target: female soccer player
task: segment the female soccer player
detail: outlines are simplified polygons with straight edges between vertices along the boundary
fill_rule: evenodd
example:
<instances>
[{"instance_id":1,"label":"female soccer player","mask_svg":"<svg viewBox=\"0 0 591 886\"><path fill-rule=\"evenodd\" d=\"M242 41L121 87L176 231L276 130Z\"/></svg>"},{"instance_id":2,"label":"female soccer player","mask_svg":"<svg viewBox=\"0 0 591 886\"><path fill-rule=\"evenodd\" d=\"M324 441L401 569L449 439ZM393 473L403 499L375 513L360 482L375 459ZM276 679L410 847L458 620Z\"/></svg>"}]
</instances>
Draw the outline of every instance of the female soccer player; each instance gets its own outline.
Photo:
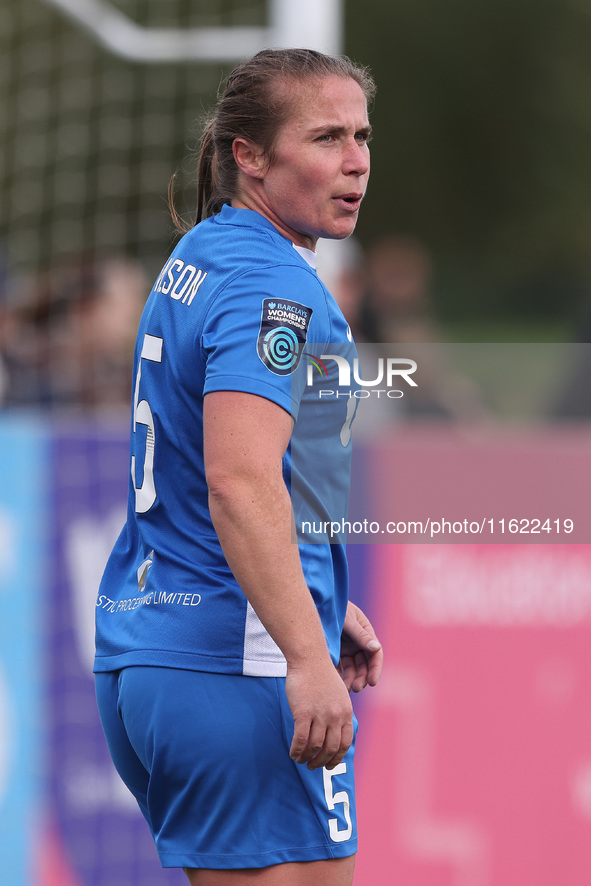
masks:
<instances>
[{"instance_id":1,"label":"female soccer player","mask_svg":"<svg viewBox=\"0 0 591 886\"><path fill-rule=\"evenodd\" d=\"M313 269L317 238L345 238L353 232L369 176L367 104L374 86L367 72L349 61L306 50L266 50L233 70L201 142L196 224L181 240L153 286L141 320L135 353L128 519L105 569L97 603L96 685L100 712L112 758L150 825L163 867L183 867L192 886L256 883L262 886L350 885L357 843L353 777L354 719L348 692L378 682L382 651L367 617L349 602L344 547L328 535L322 543L292 543L296 494L318 517L330 513L330 500L344 498L348 484L351 410L346 397L337 401L338 424L320 420L322 405L313 403L304 356L310 343L346 343L351 338L346 321ZM305 408L321 431L310 460L294 432Z\"/></svg>"}]
</instances>

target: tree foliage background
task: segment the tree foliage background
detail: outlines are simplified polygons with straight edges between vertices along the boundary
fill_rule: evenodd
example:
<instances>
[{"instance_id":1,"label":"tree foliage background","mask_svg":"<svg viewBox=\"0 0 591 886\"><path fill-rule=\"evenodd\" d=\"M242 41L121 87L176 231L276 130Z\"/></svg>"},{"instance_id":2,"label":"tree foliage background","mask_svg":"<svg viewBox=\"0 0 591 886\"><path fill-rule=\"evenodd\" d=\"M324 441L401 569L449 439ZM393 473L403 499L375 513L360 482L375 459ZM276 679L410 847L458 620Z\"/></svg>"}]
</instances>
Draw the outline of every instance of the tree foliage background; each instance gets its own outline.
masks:
<instances>
[{"instance_id":1,"label":"tree foliage background","mask_svg":"<svg viewBox=\"0 0 591 886\"><path fill-rule=\"evenodd\" d=\"M367 0L362 4L347 2L347 53L370 64L379 85L373 117L376 135L372 144L373 180L359 228L363 241L371 241L387 229L413 234L425 242L436 260L439 310L447 317L571 317L584 310L591 256L591 3L587 0L391 0Z\"/></svg>"}]
</instances>

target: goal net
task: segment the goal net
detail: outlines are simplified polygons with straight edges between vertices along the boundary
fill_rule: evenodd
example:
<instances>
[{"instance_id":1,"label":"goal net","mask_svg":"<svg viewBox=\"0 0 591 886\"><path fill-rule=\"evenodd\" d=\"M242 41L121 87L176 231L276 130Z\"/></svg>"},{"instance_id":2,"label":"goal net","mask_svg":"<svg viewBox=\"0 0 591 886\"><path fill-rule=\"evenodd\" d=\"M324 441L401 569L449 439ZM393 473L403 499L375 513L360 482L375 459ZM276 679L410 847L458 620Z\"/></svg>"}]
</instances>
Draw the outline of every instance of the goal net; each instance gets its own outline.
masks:
<instances>
[{"instance_id":1,"label":"goal net","mask_svg":"<svg viewBox=\"0 0 591 886\"><path fill-rule=\"evenodd\" d=\"M4 264L12 274L46 266L52 260L84 251L121 252L139 257L152 271L160 264L170 239L170 225L164 201L170 174L179 167L181 191L187 191L194 172L187 158L200 133L195 123L213 102L221 78L240 57L267 45L304 40L323 43L328 50L338 48L338 19L335 3L316 3L306 32L300 23L308 17L305 3L268 5L261 0L4 0L0 12L0 101L0 180L2 213L0 235ZM186 195L187 207L193 204L193 193Z\"/></svg>"},{"instance_id":2,"label":"goal net","mask_svg":"<svg viewBox=\"0 0 591 886\"><path fill-rule=\"evenodd\" d=\"M63 371L56 369L66 347L83 338L78 314L66 329L62 320L73 304L90 304L94 269L103 259L124 258L153 279L171 247L174 235L165 199L170 178L175 171L179 212L190 215L195 205L195 152L203 119L214 102L221 79L238 61L265 46L307 45L333 52L340 50L340 0L172 0L4 0L0 7L0 405L19 403L84 401L79 381L66 377L76 356ZM108 269L121 289L133 273L129 266ZM5 307L9 303L19 309L7 320ZM110 370L98 366L104 380L109 387Z\"/></svg>"},{"instance_id":3,"label":"goal net","mask_svg":"<svg viewBox=\"0 0 591 886\"><path fill-rule=\"evenodd\" d=\"M49 263L73 259L84 252L133 255L155 271L170 244L170 224L164 199L171 173L179 166L181 191L193 175L187 157L198 134L195 121L213 101L222 74L230 63L201 62L135 63L114 55L52 5L33 0L5 0L0 13L2 103L6 106L0 113L0 178L2 215L0 233L5 262L10 275L45 269ZM264 19L264 3L255 0L248 6L208 0L119 0L118 6L144 26L187 28L202 25L260 24Z\"/></svg>"}]
</instances>

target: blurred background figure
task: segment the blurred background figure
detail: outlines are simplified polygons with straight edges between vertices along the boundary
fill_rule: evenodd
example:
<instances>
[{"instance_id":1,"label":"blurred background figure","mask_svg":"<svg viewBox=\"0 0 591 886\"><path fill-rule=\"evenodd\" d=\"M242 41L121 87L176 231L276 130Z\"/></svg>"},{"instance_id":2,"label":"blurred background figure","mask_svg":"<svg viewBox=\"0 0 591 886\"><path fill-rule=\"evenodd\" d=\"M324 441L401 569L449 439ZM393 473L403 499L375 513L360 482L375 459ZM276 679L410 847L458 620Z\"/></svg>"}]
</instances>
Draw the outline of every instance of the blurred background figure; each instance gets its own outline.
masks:
<instances>
[{"instance_id":1,"label":"blurred background figure","mask_svg":"<svg viewBox=\"0 0 591 886\"><path fill-rule=\"evenodd\" d=\"M46 406L51 402L54 385L50 355L52 348L53 331L59 309L51 300L51 286L47 274L32 274L8 285L1 325L0 343L4 374L1 405L5 407L24 406Z\"/></svg>"},{"instance_id":2,"label":"blurred background figure","mask_svg":"<svg viewBox=\"0 0 591 886\"><path fill-rule=\"evenodd\" d=\"M357 239L352 235L344 240L319 240L317 246L317 270L319 276L333 295L349 324L355 341L374 341L374 338L368 338L362 323L363 301L366 289L366 273L364 252Z\"/></svg>"},{"instance_id":3,"label":"blurred background figure","mask_svg":"<svg viewBox=\"0 0 591 886\"><path fill-rule=\"evenodd\" d=\"M318 273L335 297L349 323L355 340L359 346L362 364L367 366L367 379L372 377L372 364L380 355L415 359L418 363L417 388L398 399L373 396L363 400L356 429L358 434L383 428L385 423L412 419L474 422L482 420L486 415L477 386L453 368L452 349L445 346L443 333L436 317L432 295L432 260L425 245L410 236L389 234L364 253L357 240L350 238L344 241L320 241L318 248Z\"/></svg>"},{"instance_id":4,"label":"blurred background figure","mask_svg":"<svg viewBox=\"0 0 591 886\"><path fill-rule=\"evenodd\" d=\"M356 238L352 236L344 240L319 240L317 246L317 270L319 276L332 294L347 320L354 340L358 348L362 375L364 366L373 365L380 355L378 340L369 336L363 320L365 298L367 290L367 274L363 249ZM377 435L402 416L403 411L397 401L381 399L371 396L359 401L355 423L355 438L359 440Z\"/></svg>"},{"instance_id":5,"label":"blurred background figure","mask_svg":"<svg viewBox=\"0 0 591 886\"><path fill-rule=\"evenodd\" d=\"M0 248L0 409L4 402L7 394L8 382L8 369L6 361L6 346L11 337L10 322L10 316L8 308L8 273L5 259L4 250Z\"/></svg>"},{"instance_id":6,"label":"blurred background figure","mask_svg":"<svg viewBox=\"0 0 591 886\"><path fill-rule=\"evenodd\" d=\"M64 330L65 341L63 375L66 396L71 403L89 407L122 407L128 411L131 397L131 375L133 348L140 314L149 288L146 277L140 265L132 259L116 257L99 262L74 277L67 297L68 309Z\"/></svg>"},{"instance_id":7,"label":"blurred background figure","mask_svg":"<svg viewBox=\"0 0 591 886\"><path fill-rule=\"evenodd\" d=\"M11 291L0 328L4 378L2 403L6 406L26 406L129 409L130 385L133 345L138 321L148 288L146 275L137 261L120 256L95 261L90 256L81 256L78 261L23 280Z\"/></svg>"},{"instance_id":8,"label":"blurred background figure","mask_svg":"<svg viewBox=\"0 0 591 886\"><path fill-rule=\"evenodd\" d=\"M391 234L376 242L367 252L366 267L366 290L363 303L361 322L367 338L372 341L393 342L424 342L437 340L431 295L432 277L432 261L427 249L422 243L410 236Z\"/></svg>"}]
</instances>

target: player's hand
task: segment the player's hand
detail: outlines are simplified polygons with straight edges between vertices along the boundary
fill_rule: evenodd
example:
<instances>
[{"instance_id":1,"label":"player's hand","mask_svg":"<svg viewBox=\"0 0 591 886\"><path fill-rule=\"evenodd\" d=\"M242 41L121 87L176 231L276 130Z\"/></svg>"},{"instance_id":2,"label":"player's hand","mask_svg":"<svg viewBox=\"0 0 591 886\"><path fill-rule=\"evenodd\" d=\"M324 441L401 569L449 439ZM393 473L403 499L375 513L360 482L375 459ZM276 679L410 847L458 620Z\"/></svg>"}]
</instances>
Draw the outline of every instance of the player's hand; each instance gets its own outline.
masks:
<instances>
[{"instance_id":1,"label":"player's hand","mask_svg":"<svg viewBox=\"0 0 591 886\"><path fill-rule=\"evenodd\" d=\"M334 768L345 756L353 740L353 712L348 692L337 670L328 656L320 665L288 666L286 681L286 693L294 719L294 733L289 755L296 763L307 764L308 769L316 769L324 766L328 769Z\"/></svg>"},{"instance_id":2,"label":"player's hand","mask_svg":"<svg viewBox=\"0 0 591 886\"><path fill-rule=\"evenodd\" d=\"M363 612L349 601L341 641L340 671L347 690L359 692L368 685L375 686L380 676L383 663L383 651L371 624Z\"/></svg>"}]
</instances>

